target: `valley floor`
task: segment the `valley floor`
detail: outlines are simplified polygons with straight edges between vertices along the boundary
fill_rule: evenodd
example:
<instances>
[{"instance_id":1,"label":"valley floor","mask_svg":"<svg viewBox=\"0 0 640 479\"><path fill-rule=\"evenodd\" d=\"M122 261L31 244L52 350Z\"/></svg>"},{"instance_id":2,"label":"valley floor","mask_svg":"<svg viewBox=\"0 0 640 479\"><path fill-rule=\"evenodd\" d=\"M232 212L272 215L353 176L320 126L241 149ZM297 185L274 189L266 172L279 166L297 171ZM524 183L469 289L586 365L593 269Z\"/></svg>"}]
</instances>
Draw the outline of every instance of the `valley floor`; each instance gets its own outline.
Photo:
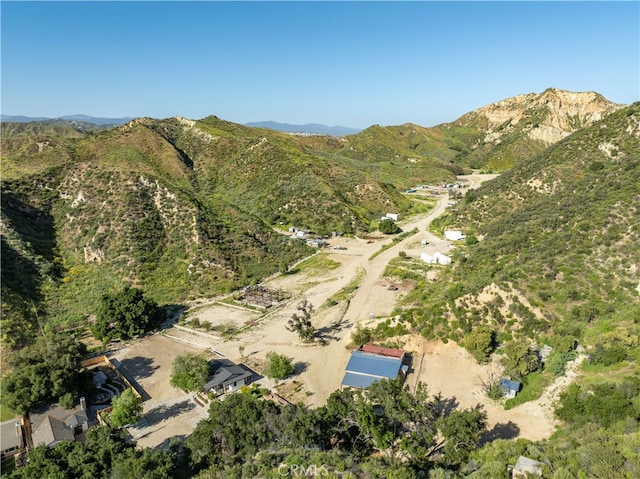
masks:
<instances>
[{"instance_id":1,"label":"valley floor","mask_svg":"<svg viewBox=\"0 0 640 479\"><path fill-rule=\"evenodd\" d=\"M256 313L214 303L210 305L202 304L189 313L189 318L213 323L232 322L238 323L255 322L254 326L226 341L204 332L172 327L160 334L148 337L116 352L115 355L148 395L141 424L130 432L142 447L155 447L167 444L167 439L175 435L186 436L206 414L208 408L197 405L191 398L169 384L172 360L179 354L190 352L214 351L234 361L258 369L267 352L274 351L292 358L298 374L278 385L267 378L260 379L259 384L272 388L282 388L283 394L296 402L300 401L312 407L322 405L333 391L339 388L350 353L348 347L352 330L358 325L371 326L390 316L399 296L407 292L407 287L397 283L398 291L388 290L390 282L382 277L387 263L401 251L412 257L420 257L421 253L448 253L451 242L438 238L427 231L429 224L445 210L447 198L441 195L435 208L428 214L401 224L404 232L418 227L418 233L408 237L371 259L371 255L392 239L383 237L372 243L358 238L332 238L328 251L331 259L340 263L340 267L309 277L302 273L280 276L262 284L271 289L281 289L293 295L290 300L260 318ZM426 382L432 394L439 393L464 409L482 404L488 415L489 431L485 440L520 437L536 440L551 436L555 427L551 404L561 384L552 386L540 400L523 404L508 411L482 394L481 382L498 369L498 364L478 365L468 352L453 342L445 343L426 340L417 334L400 338L408 351L413 353L413 371L408 375L407 384L413 388L418 381ZM307 299L315 308L312 318L314 326L323 333L327 345L301 343L295 334L286 330L285 326L301 299ZM331 307L321 305L360 275L360 285L348 303L343 302ZM474 187L496 175L474 175L463 177ZM347 249L333 250L333 246L342 246ZM424 238L430 243L425 246L420 243Z\"/></svg>"}]
</instances>

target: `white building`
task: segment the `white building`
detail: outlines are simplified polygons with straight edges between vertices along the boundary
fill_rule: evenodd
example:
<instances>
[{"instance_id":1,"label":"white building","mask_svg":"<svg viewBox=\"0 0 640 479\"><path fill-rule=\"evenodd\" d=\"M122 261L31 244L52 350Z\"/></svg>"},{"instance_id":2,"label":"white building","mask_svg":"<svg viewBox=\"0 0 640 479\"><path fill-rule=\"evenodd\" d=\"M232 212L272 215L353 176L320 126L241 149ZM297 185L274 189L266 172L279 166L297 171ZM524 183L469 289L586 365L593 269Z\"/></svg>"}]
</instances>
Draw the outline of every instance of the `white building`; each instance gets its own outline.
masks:
<instances>
[{"instance_id":1,"label":"white building","mask_svg":"<svg viewBox=\"0 0 640 479\"><path fill-rule=\"evenodd\" d=\"M459 230L446 230L445 232L444 230L445 239L452 241L462 240L466 238L466 236Z\"/></svg>"},{"instance_id":2,"label":"white building","mask_svg":"<svg viewBox=\"0 0 640 479\"><path fill-rule=\"evenodd\" d=\"M394 221L398 221L400 216L399 214L395 213L387 213L385 217Z\"/></svg>"},{"instance_id":3,"label":"white building","mask_svg":"<svg viewBox=\"0 0 640 479\"><path fill-rule=\"evenodd\" d=\"M422 253L420 257L420 259L429 264L434 264L438 261L435 258L430 255L426 253Z\"/></svg>"},{"instance_id":4,"label":"white building","mask_svg":"<svg viewBox=\"0 0 640 479\"><path fill-rule=\"evenodd\" d=\"M438 253L435 253L433 257L439 264L443 264L444 265L449 264L452 262L451 258L441 253L437 252Z\"/></svg>"}]
</instances>

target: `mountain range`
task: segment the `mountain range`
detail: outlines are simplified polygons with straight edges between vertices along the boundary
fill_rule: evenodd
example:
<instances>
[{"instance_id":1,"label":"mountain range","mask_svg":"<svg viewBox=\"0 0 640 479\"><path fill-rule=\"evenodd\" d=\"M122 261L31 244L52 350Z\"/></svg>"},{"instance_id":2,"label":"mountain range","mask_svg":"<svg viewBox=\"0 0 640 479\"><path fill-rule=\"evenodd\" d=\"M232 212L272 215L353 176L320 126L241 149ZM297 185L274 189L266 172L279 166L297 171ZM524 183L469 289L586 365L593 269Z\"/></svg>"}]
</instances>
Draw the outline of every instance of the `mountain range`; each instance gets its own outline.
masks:
<instances>
[{"instance_id":1,"label":"mountain range","mask_svg":"<svg viewBox=\"0 0 640 479\"><path fill-rule=\"evenodd\" d=\"M105 130L88 130L67 124L2 122L2 262L3 320L34 322L33 303L56 324L73 324L90 314L103 291L128 283L144 286L160 302L177 302L201 296L209 296L255 282L311 252L303 242L292 242L278 232L292 226L325 235L332 233L363 234L376 228L380 216L390 212L405 214L425 209L423 201L401 193L416 184L449 182L472 168L505 172L505 182L514 165L529 164L531 159L623 108L594 93L574 93L551 88L539 94L522 95L474 111L453 122L429 128L411 124L386 127L374 125L358 133L338 138L324 135L300 136L232 123L213 116L196 121L180 117L158 120L143 117ZM3 334L13 330L6 323Z\"/></svg>"},{"instance_id":2,"label":"mountain range","mask_svg":"<svg viewBox=\"0 0 640 479\"><path fill-rule=\"evenodd\" d=\"M355 134L362 130L343 126L329 126L313 123L298 125L300 124L292 124L269 121L263 121L261 122L255 122L245 123L246 126L269 129L296 134L310 134L325 135L339 137Z\"/></svg>"},{"instance_id":3,"label":"mountain range","mask_svg":"<svg viewBox=\"0 0 640 479\"><path fill-rule=\"evenodd\" d=\"M81 114L67 115L59 117L34 117L19 115L10 115L2 114L0 117L0 121L5 122L18 122L22 123L41 122L47 122L49 123L64 120L72 122L89 123L101 126L110 126L123 124L132 120L132 117L113 118L97 117Z\"/></svg>"},{"instance_id":4,"label":"mountain range","mask_svg":"<svg viewBox=\"0 0 640 479\"><path fill-rule=\"evenodd\" d=\"M87 130L97 127L110 127L127 123L133 119L133 117L112 118L96 117L82 114L70 115L52 118L50 117L34 117L19 115L11 115L1 114L0 121L4 122L23 123L42 123L52 125L65 125L78 127ZM318 135L325 135L339 137L357 133L362 130L341 126L329 126L315 123L301 124L294 124L282 123L271 121L262 121L245 123L246 126L261 128L301 135L309 134Z\"/></svg>"}]
</instances>

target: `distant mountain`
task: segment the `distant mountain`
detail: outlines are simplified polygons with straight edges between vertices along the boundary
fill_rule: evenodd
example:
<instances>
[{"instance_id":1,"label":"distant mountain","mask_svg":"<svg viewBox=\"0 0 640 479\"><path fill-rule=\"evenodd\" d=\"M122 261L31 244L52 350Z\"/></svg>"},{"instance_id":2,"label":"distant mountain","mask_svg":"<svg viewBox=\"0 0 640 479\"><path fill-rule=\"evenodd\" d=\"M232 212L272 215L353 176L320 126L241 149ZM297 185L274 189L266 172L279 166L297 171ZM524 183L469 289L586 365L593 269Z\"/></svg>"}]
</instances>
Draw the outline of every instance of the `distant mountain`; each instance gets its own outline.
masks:
<instances>
[{"instance_id":1,"label":"distant mountain","mask_svg":"<svg viewBox=\"0 0 640 479\"><path fill-rule=\"evenodd\" d=\"M10 115L0 114L0 121L5 122L27 123L30 122L41 122L51 119L47 117L32 117L20 115Z\"/></svg>"},{"instance_id":2,"label":"distant mountain","mask_svg":"<svg viewBox=\"0 0 640 479\"><path fill-rule=\"evenodd\" d=\"M274 122L272 121L264 121L260 122L254 122L246 123L245 126L261 128L266 128L278 131L290 133L301 133L325 135L337 137L358 133L362 129L357 129L341 126L328 126L316 123L300 125Z\"/></svg>"},{"instance_id":3,"label":"distant mountain","mask_svg":"<svg viewBox=\"0 0 640 479\"><path fill-rule=\"evenodd\" d=\"M82 114L68 115L54 118L48 117L32 117L17 115L9 115L1 114L0 119L3 122L17 122L21 123L38 122L47 122L59 120L65 120L86 123L103 126L110 125L119 125L127 123L133 119L129 117L115 118L94 117Z\"/></svg>"}]
</instances>

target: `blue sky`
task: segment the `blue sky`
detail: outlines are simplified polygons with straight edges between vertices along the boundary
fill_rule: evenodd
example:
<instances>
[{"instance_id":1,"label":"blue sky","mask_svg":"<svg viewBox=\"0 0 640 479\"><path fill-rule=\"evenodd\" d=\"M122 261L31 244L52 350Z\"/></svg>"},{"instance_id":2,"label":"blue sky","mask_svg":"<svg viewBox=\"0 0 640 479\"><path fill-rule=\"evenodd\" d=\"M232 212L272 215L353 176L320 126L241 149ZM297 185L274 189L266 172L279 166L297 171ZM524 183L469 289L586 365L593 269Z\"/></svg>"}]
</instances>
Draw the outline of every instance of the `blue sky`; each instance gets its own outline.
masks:
<instances>
[{"instance_id":1,"label":"blue sky","mask_svg":"<svg viewBox=\"0 0 640 479\"><path fill-rule=\"evenodd\" d=\"M1 1L1 109L3 114L53 117L78 113L104 117L143 116L163 118L179 115L195 119L213 115L239 123L267 120L292 123L319 123L363 128L373 124L394 125L411 122L427 127L453 120L470 110L522 93L541 92L550 86L573 91L597 91L613 102L628 103L640 100L640 2L178 2L17 2Z\"/></svg>"}]
</instances>

